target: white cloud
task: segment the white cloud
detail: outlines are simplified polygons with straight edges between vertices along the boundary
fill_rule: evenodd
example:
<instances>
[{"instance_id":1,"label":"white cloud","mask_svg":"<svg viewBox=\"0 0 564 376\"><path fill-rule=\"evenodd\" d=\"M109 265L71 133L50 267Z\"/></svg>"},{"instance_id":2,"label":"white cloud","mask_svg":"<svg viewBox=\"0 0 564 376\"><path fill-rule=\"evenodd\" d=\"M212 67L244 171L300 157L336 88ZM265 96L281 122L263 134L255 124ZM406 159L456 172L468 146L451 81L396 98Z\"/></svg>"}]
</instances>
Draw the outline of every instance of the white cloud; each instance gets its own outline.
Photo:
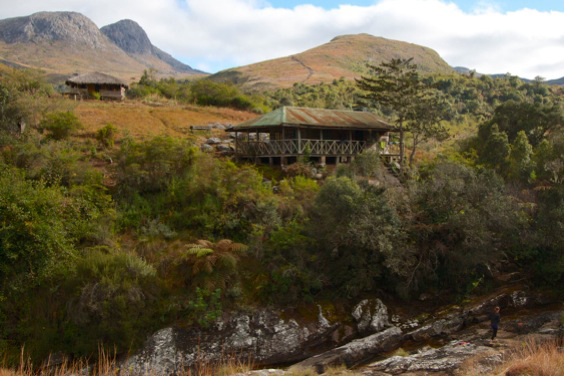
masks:
<instances>
[{"instance_id":1,"label":"white cloud","mask_svg":"<svg viewBox=\"0 0 564 376\"><path fill-rule=\"evenodd\" d=\"M564 16L564 12L544 12L528 9L504 13L486 1L473 12L464 12L453 3L445 0L381 0L368 7L345 5L329 10L310 5L300 5L292 9L276 8L261 0L99 0L93 3L81 0L9 0L0 0L0 18L24 15L43 10L73 10L81 12L90 17L100 26L125 18L135 19L146 30L153 43L174 56L185 57L184 61L197 67L224 68L234 65L241 65L296 53L326 42L338 35L364 32L392 39L398 39L434 48L451 66L461 65L487 73L511 73L526 77L541 76L551 78L564 77Z\"/></svg>"}]
</instances>

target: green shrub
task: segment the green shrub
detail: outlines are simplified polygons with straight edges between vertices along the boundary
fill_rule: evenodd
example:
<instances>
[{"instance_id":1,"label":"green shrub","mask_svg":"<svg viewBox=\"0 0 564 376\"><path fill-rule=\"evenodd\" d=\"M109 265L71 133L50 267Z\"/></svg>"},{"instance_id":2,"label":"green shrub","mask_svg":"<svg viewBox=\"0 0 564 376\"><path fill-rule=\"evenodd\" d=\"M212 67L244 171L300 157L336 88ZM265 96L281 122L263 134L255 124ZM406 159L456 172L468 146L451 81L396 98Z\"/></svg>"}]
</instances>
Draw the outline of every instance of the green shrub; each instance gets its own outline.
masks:
<instances>
[{"instance_id":1,"label":"green shrub","mask_svg":"<svg viewBox=\"0 0 564 376\"><path fill-rule=\"evenodd\" d=\"M189 300L188 307L190 311L189 317L201 327L203 328L207 328L219 318L220 318L222 313L221 294L221 289L216 289L212 291L205 289L196 288L196 296L194 300Z\"/></svg>"},{"instance_id":2,"label":"green shrub","mask_svg":"<svg viewBox=\"0 0 564 376\"><path fill-rule=\"evenodd\" d=\"M31 287L44 276L49 275L52 268L55 264L71 257L75 253L74 243L79 235L76 230L81 220L81 213L71 198L65 196L64 191L58 187L47 187L43 182L36 182L26 181L23 174L17 170L0 164L0 233L0 285L3 290L16 290L23 291Z\"/></svg>"},{"instance_id":3,"label":"green shrub","mask_svg":"<svg viewBox=\"0 0 564 376\"><path fill-rule=\"evenodd\" d=\"M383 272L385 259L401 244L401 226L396 213L388 204L384 191L367 184L361 185L346 177L328 179L319 191L314 203L312 219L310 223L312 236L316 239L319 245L319 257L326 269L325 274L331 276L330 285L344 295L352 298L376 287Z\"/></svg>"},{"instance_id":4,"label":"green shrub","mask_svg":"<svg viewBox=\"0 0 564 376\"><path fill-rule=\"evenodd\" d=\"M141 344L148 330L154 329L159 305L154 302L159 295L159 283L155 268L133 254L117 251L109 251L91 249L82 257L78 258L71 272L60 276L53 282L62 284L67 301L64 313L63 330L59 339L52 339L52 341L59 344L66 353L81 356L90 356L97 353L97 347L101 344L110 348L116 347L120 353L128 350Z\"/></svg>"},{"instance_id":5,"label":"green shrub","mask_svg":"<svg viewBox=\"0 0 564 376\"><path fill-rule=\"evenodd\" d=\"M396 254L398 268L394 271L407 277L407 285L414 289L424 286L442 289L456 288L463 290L469 281L481 277L475 275L488 264L497 261L521 241L518 235L523 233L524 217L513 199L507 194L503 180L490 171L478 172L468 167L452 163L438 163L422 175L421 183L413 186L413 200L409 207L418 214L410 224L409 234L413 244L406 253Z\"/></svg>"},{"instance_id":6,"label":"green shrub","mask_svg":"<svg viewBox=\"0 0 564 376\"><path fill-rule=\"evenodd\" d=\"M56 140L61 140L66 139L78 130L82 128L82 125L76 115L68 111L66 112L49 113L40 123L40 127L48 132L48 138Z\"/></svg>"},{"instance_id":7,"label":"green shrub","mask_svg":"<svg viewBox=\"0 0 564 376\"><path fill-rule=\"evenodd\" d=\"M109 123L107 125L99 129L96 133L96 138L101 146L104 148L110 148L114 146L115 139L118 129L114 126Z\"/></svg>"}]
</instances>

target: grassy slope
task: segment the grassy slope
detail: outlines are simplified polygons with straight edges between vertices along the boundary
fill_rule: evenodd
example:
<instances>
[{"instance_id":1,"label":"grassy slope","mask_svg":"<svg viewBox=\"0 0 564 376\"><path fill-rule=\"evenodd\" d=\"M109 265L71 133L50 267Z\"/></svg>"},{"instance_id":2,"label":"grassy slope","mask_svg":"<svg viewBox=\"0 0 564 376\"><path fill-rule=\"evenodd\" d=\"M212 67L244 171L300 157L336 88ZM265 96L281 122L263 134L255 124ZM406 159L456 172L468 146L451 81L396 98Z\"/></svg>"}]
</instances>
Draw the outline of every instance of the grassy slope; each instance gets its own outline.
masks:
<instances>
[{"instance_id":1,"label":"grassy slope","mask_svg":"<svg viewBox=\"0 0 564 376\"><path fill-rule=\"evenodd\" d=\"M206 125L210 123L217 122L224 124L229 123L236 124L258 116L252 113L225 108L205 107L190 105L179 105L172 103L165 103L159 106L151 105L138 101L113 102L95 101L83 101L77 103L74 111L84 126L81 134L90 135L110 122L119 129L119 136L130 135L135 138L142 138L166 134L175 137L191 137L190 126L195 125ZM195 132L197 134L206 136L208 132Z\"/></svg>"},{"instance_id":2,"label":"grassy slope","mask_svg":"<svg viewBox=\"0 0 564 376\"><path fill-rule=\"evenodd\" d=\"M378 64L393 58L414 58L414 63L418 64L423 72L451 72L452 68L432 49L409 43L377 37L365 34L347 35L337 37L328 43L298 54L227 70L210 77L213 79L241 83L247 87L259 88L268 87L290 87L296 82L311 84L330 81L343 77L350 79L355 78L366 72L366 63Z\"/></svg>"},{"instance_id":3,"label":"grassy slope","mask_svg":"<svg viewBox=\"0 0 564 376\"><path fill-rule=\"evenodd\" d=\"M93 71L98 71L118 77L127 82L138 81L144 70L153 67L159 71L159 77L174 77L178 78L195 77L191 74L175 72L173 68L155 57L146 57L142 62L128 55L116 46L109 44L104 48L95 50L87 47L72 46L64 42L57 42L37 44L27 43L20 43L10 44L0 41L0 58L11 65L22 67L40 69L50 75L70 75L74 73L83 73Z\"/></svg>"}]
</instances>

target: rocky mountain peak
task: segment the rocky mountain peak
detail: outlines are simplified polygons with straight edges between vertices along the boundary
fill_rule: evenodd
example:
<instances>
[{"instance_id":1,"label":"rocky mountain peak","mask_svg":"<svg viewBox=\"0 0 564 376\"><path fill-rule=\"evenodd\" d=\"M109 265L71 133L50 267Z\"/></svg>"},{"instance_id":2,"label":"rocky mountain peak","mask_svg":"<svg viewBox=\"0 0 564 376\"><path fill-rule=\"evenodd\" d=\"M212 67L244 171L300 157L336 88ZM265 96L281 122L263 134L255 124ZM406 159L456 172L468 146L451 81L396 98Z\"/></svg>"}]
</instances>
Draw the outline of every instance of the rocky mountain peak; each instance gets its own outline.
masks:
<instances>
[{"instance_id":1,"label":"rocky mountain peak","mask_svg":"<svg viewBox=\"0 0 564 376\"><path fill-rule=\"evenodd\" d=\"M173 58L172 56L153 45L145 31L136 21L125 19L112 24L104 26L100 30L106 37L121 49L133 57L143 57L152 56L168 64L176 70L180 72L197 73L204 73L193 69L189 66Z\"/></svg>"},{"instance_id":2,"label":"rocky mountain peak","mask_svg":"<svg viewBox=\"0 0 564 376\"><path fill-rule=\"evenodd\" d=\"M132 20L125 19L103 27L99 30L110 39L116 45L126 52L132 54L153 54L153 47L146 33L138 23Z\"/></svg>"},{"instance_id":3,"label":"rocky mountain peak","mask_svg":"<svg viewBox=\"0 0 564 376\"><path fill-rule=\"evenodd\" d=\"M100 48L104 46L106 42L106 38L100 32L98 28L90 19L79 13L73 12L39 12L28 16L5 19L0 21L0 39L7 43L36 43L56 41L64 41L74 44L86 45L92 48Z\"/></svg>"}]
</instances>

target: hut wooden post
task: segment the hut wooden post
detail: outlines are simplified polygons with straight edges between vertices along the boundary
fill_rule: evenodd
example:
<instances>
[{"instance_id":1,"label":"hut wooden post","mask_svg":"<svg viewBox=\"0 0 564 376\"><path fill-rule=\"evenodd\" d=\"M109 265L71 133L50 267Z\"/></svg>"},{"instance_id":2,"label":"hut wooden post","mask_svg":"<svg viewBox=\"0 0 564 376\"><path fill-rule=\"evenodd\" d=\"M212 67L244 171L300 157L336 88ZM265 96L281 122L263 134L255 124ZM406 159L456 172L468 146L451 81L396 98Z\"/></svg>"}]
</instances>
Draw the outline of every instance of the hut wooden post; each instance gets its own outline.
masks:
<instances>
[{"instance_id":1,"label":"hut wooden post","mask_svg":"<svg viewBox=\"0 0 564 376\"><path fill-rule=\"evenodd\" d=\"M326 156L324 155L322 156L320 156L320 165L325 166L326 164ZM320 141L324 142L323 141L324 139L323 136L323 129L320 129Z\"/></svg>"}]
</instances>

